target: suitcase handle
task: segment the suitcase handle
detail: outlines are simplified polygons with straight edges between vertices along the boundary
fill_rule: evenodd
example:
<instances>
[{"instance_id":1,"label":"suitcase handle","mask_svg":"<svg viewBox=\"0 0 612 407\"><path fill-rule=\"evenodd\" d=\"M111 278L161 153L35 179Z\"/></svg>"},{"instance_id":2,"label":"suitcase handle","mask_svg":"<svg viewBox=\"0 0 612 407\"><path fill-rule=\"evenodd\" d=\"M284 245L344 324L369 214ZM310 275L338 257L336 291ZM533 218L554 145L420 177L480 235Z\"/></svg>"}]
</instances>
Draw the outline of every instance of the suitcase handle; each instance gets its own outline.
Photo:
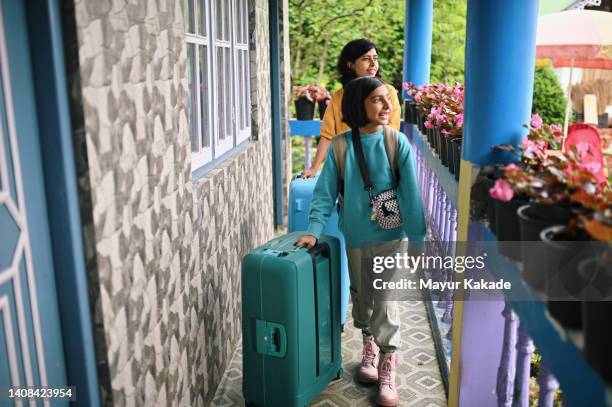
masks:
<instances>
[{"instance_id":1,"label":"suitcase handle","mask_svg":"<svg viewBox=\"0 0 612 407\"><path fill-rule=\"evenodd\" d=\"M317 242L315 246L311 249L309 249L309 252L312 257L316 257L317 255L322 254L326 256L326 257L330 257L330 252L329 245L326 243L321 243Z\"/></svg>"},{"instance_id":2,"label":"suitcase handle","mask_svg":"<svg viewBox=\"0 0 612 407\"><path fill-rule=\"evenodd\" d=\"M256 348L257 352L264 355L277 357L281 358L285 356L287 347L287 334L284 326L280 324L272 322L257 319L256 322Z\"/></svg>"}]
</instances>

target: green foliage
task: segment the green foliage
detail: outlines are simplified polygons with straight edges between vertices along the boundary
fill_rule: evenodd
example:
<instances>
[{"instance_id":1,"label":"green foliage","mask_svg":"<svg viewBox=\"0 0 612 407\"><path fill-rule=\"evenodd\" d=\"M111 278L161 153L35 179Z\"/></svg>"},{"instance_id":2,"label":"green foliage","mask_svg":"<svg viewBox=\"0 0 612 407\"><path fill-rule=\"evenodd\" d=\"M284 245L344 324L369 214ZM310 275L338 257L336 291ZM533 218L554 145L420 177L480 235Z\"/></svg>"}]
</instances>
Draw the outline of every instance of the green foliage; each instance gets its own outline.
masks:
<instances>
[{"instance_id":1,"label":"green foliage","mask_svg":"<svg viewBox=\"0 0 612 407\"><path fill-rule=\"evenodd\" d=\"M564 120L564 116L566 107L566 97L557 77L551 68L543 67L535 67L535 74L532 112L539 115L545 124L562 124Z\"/></svg>"},{"instance_id":2,"label":"green foliage","mask_svg":"<svg viewBox=\"0 0 612 407\"><path fill-rule=\"evenodd\" d=\"M320 83L324 85L330 90L335 90L341 86L337 78L336 65L342 47L350 40L363 37L369 38L377 44L384 79L399 90L402 84L405 17L405 0L289 0L290 8L290 35L292 84ZM431 74L432 82L463 82L466 5L466 0L435 0L434 5L434 20Z\"/></svg>"},{"instance_id":3,"label":"green foliage","mask_svg":"<svg viewBox=\"0 0 612 407\"><path fill-rule=\"evenodd\" d=\"M399 89L401 87L403 63L405 2L401 0L290 0L290 36L292 84L320 83L332 91L340 87L336 71L336 64L342 48L349 41L358 38L369 38L377 44L379 50L381 67L383 71L383 78Z\"/></svg>"},{"instance_id":4,"label":"green foliage","mask_svg":"<svg viewBox=\"0 0 612 407\"><path fill-rule=\"evenodd\" d=\"M453 84L456 82L464 83L465 38L466 28L466 19L467 7L466 0L436 0L434 3L434 23L432 37L431 83L446 83Z\"/></svg>"}]
</instances>

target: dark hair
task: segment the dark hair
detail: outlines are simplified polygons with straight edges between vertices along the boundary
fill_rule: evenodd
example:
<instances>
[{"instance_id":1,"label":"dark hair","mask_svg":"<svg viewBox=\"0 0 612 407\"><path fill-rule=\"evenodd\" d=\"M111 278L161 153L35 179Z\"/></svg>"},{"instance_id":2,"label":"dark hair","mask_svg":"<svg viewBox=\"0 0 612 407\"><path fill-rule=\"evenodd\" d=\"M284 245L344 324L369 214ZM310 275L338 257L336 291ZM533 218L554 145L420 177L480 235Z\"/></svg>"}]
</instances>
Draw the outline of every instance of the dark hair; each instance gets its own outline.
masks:
<instances>
[{"instance_id":1,"label":"dark hair","mask_svg":"<svg viewBox=\"0 0 612 407\"><path fill-rule=\"evenodd\" d=\"M366 126L369 122L365 108L365 101L369 94L379 87L386 85L382 79L374 77L360 77L349 82L345 88L342 100L342 109L343 121L353 130Z\"/></svg>"},{"instance_id":2,"label":"dark hair","mask_svg":"<svg viewBox=\"0 0 612 407\"><path fill-rule=\"evenodd\" d=\"M354 63L357 59L371 50L375 49L378 51L375 44L368 39L363 38L354 40L347 43L341 51L337 66L337 70L340 76L340 81L344 88L352 80L356 78L356 75L354 71L347 66L349 62ZM374 77L381 78L382 72L380 65Z\"/></svg>"}]
</instances>

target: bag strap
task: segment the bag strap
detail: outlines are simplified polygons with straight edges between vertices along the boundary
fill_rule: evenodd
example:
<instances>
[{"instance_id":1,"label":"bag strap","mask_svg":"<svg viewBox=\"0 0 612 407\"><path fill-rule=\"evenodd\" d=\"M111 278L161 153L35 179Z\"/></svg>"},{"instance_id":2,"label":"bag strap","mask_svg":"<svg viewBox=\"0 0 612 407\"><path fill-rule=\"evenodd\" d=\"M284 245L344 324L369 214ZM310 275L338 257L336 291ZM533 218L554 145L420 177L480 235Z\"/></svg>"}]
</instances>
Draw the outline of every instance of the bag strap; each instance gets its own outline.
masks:
<instances>
[{"instance_id":1,"label":"bag strap","mask_svg":"<svg viewBox=\"0 0 612 407\"><path fill-rule=\"evenodd\" d=\"M384 126L384 137L385 147L388 159L392 172L393 180L396 185L399 179L399 173L398 168L397 157L399 149L399 142L398 138L399 136L397 130L389 126Z\"/></svg>"},{"instance_id":2,"label":"bag strap","mask_svg":"<svg viewBox=\"0 0 612 407\"><path fill-rule=\"evenodd\" d=\"M344 134L340 134L332 138L332 149L338 172L339 179L344 179L344 165L346 149L346 142Z\"/></svg>"},{"instance_id":3,"label":"bag strap","mask_svg":"<svg viewBox=\"0 0 612 407\"><path fill-rule=\"evenodd\" d=\"M373 184L370 177L367 167L361 143L360 135L358 129L352 129L352 137L353 147L360 171L364 184L364 188L367 192L370 198L371 206L373 205Z\"/></svg>"}]
</instances>

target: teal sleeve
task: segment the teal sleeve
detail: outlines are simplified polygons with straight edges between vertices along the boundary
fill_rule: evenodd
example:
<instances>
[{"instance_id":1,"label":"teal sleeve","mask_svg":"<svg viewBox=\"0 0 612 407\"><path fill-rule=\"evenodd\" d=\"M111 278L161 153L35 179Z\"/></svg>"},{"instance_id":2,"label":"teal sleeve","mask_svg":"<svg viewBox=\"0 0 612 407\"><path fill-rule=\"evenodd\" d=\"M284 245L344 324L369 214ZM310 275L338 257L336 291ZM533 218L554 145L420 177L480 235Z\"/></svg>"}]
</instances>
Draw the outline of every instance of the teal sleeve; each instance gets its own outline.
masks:
<instances>
[{"instance_id":1,"label":"teal sleeve","mask_svg":"<svg viewBox=\"0 0 612 407\"><path fill-rule=\"evenodd\" d=\"M410 252L422 252L423 248L423 243L426 233L426 227L416 170L416 162L414 153L405 135L400 132L399 137L398 165L399 177L398 193L400 209L403 221L405 232L409 239L410 243Z\"/></svg>"},{"instance_id":2,"label":"teal sleeve","mask_svg":"<svg viewBox=\"0 0 612 407\"><path fill-rule=\"evenodd\" d=\"M332 149L330 147L325 163L315 186L309 214L309 225L306 234L314 236L317 239L319 239L329 217L334 209L338 195L338 173Z\"/></svg>"}]
</instances>

